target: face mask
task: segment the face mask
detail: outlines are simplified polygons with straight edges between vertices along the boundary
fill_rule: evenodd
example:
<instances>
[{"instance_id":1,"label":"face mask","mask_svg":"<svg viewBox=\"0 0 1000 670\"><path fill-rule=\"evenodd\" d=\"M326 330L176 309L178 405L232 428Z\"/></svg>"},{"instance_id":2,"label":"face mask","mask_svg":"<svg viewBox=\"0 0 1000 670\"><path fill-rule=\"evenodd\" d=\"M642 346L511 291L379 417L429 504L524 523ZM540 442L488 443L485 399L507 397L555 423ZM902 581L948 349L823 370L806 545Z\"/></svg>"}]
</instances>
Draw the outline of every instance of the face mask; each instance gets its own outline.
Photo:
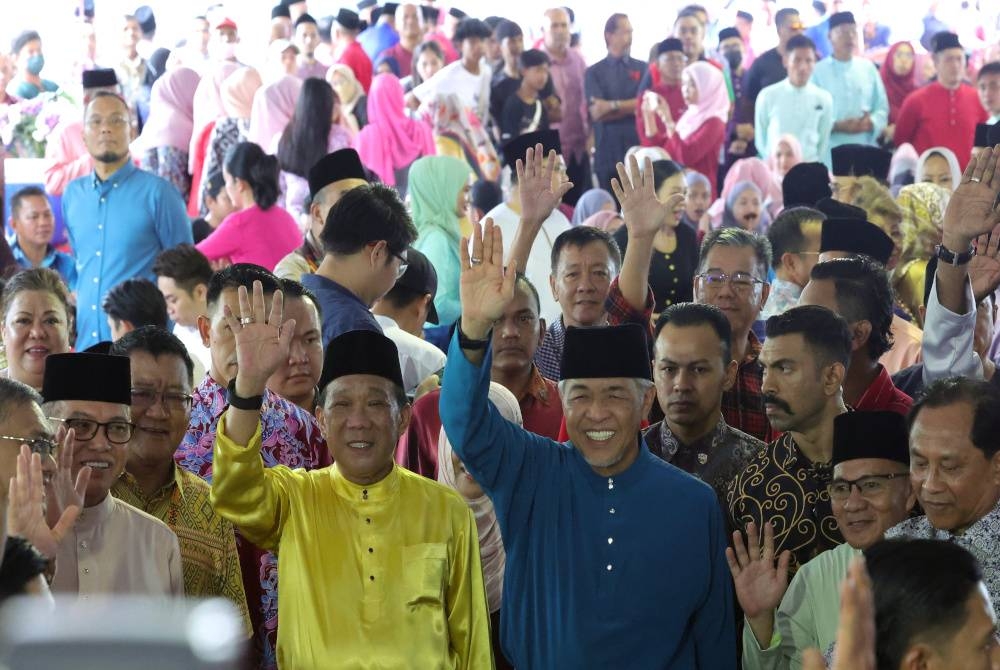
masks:
<instances>
[{"instance_id":1,"label":"face mask","mask_svg":"<svg viewBox=\"0 0 1000 670\"><path fill-rule=\"evenodd\" d=\"M728 63L731 70L737 70L742 62L742 53L738 50L729 50L722 53Z\"/></svg>"},{"instance_id":2,"label":"face mask","mask_svg":"<svg viewBox=\"0 0 1000 670\"><path fill-rule=\"evenodd\" d=\"M45 63L43 54L37 54L30 56L27 62L26 69L34 75L38 75L44 67Z\"/></svg>"}]
</instances>

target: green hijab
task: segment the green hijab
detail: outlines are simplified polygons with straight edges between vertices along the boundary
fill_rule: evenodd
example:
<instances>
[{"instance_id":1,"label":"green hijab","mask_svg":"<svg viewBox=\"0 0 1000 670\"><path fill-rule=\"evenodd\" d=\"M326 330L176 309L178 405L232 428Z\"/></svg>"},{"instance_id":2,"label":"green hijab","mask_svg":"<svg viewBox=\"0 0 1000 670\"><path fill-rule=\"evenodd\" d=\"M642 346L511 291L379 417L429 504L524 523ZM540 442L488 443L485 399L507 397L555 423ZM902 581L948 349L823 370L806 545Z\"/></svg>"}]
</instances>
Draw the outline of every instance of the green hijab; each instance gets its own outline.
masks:
<instances>
[{"instance_id":1,"label":"green hijab","mask_svg":"<svg viewBox=\"0 0 1000 670\"><path fill-rule=\"evenodd\" d=\"M455 213L457 199L460 192L467 184L472 171L467 162L453 157L445 156L431 156L421 158L414 162L409 169L408 186L408 197L410 201L412 219L420 236L435 228L439 228L457 241L460 237L459 217Z\"/></svg>"}]
</instances>

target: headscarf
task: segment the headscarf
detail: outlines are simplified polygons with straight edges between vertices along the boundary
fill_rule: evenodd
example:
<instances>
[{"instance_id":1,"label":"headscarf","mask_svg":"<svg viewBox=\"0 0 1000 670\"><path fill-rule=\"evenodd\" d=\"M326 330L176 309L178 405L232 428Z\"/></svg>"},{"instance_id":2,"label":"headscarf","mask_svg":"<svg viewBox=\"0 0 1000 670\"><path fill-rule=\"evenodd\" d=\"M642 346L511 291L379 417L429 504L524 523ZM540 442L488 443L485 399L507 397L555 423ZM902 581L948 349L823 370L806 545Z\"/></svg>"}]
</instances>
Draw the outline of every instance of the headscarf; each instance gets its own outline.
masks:
<instances>
[{"instance_id":1,"label":"headscarf","mask_svg":"<svg viewBox=\"0 0 1000 670\"><path fill-rule=\"evenodd\" d=\"M725 124L728 119L730 103L724 77L720 70L707 62L697 61L687 66L684 70L693 80L698 93L698 102L689 106L676 124L676 131L682 140L686 140L706 122L713 118L718 118Z\"/></svg>"},{"instance_id":2,"label":"headscarf","mask_svg":"<svg viewBox=\"0 0 1000 670\"><path fill-rule=\"evenodd\" d=\"M755 192L761 201L760 218L757 228L753 232L765 232L770 222L770 218L764 203L764 198L760 188L753 181L740 181L732 186L726 198L722 220L722 228L734 227L743 228L743 223L737 220L733 213L733 208L736 202L743 193L749 190Z\"/></svg>"},{"instance_id":3,"label":"headscarf","mask_svg":"<svg viewBox=\"0 0 1000 670\"><path fill-rule=\"evenodd\" d=\"M137 141L138 147L144 150L154 149L160 147L170 147L183 151L189 151L193 130L193 118L194 94L201 77L195 70L185 67L179 67L168 72L157 80L152 86L150 102L150 114Z\"/></svg>"},{"instance_id":4,"label":"headscarf","mask_svg":"<svg viewBox=\"0 0 1000 670\"><path fill-rule=\"evenodd\" d=\"M436 152L432 131L426 123L408 118L404 110L403 90L397 78L390 74L383 73L374 77L368 98L368 123L354 140L354 147L358 152L364 165L375 172L384 183L391 186L396 184L395 171L408 166L421 156L433 156Z\"/></svg>"},{"instance_id":5,"label":"headscarf","mask_svg":"<svg viewBox=\"0 0 1000 670\"><path fill-rule=\"evenodd\" d=\"M710 180L704 175L694 170L687 170L684 176L686 188L690 191L695 185L703 185L711 195L712 187ZM699 230L700 225L700 221L694 221L689 218L685 207L681 217L681 222L687 224L695 231Z\"/></svg>"},{"instance_id":6,"label":"headscarf","mask_svg":"<svg viewBox=\"0 0 1000 670\"><path fill-rule=\"evenodd\" d=\"M791 134L785 134L780 136L778 140L775 144L775 149L768 158L766 164L772 174L772 176L777 185L777 189L780 194L781 184L784 174L779 174L777 168L775 155L778 147L782 143L787 144L792 154L792 162L786 170L803 161L803 153L801 144L795 136Z\"/></svg>"},{"instance_id":7,"label":"headscarf","mask_svg":"<svg viewBox=\"0 0 1000 670\"><path fill-rule=\"evenodd\" d=\"M485 494L478 498L466 501L473 513L477 524L481 560L490 613L499 611L502 604L503 579L505 564L505 555L499 523L491 500ZM510 391L498 383L490 381L489 399L503 418L519 426L524 425L518 401ZM438 482L457 490L457 478L452 461L453 449L443 428L439 432L438 449Z\"/></svg>"},{"instance_id":8,"label":"headscarf","mask_svg":"<svg viewBox=\"0 0 1000 670\"><path fill-rule=\"evenodd\" d=\"M613 211L617 211L617 204L613 196L603 189L591 189L584 192L580 197L576 204L571 222L573 226L578 226L586 219L603 210L604 206L608 204L612 205Z\"/></svg>"},{"instance_id":9,"label":"headscarf","mask_svg":"<svg viewBox=\"0 0 1000 670\"><path fill-rule=\"evenodd\" d=\"M353 113L353 109L364 93L364 89L356 77L353 70L348 66L343 64L334 64L327 70L326 79L335 90L341 103L343 113L348 114ZM334 84L333 79L333 74L339 74L345 81L340 84Z\"/></svg>"},{"instance_id":10,"label":"headscarf","mask_svg":"<svg viewBox=\"0 0 1000 670\"><path fill-rule=\"evenodd\" d=\"M258 89L254 95L248 135L248 140L266 148L271 146L275 136L283 131L292 117L297 99L302 85L302 80L294 76L287 75Z\"/></svg>"},{"instance_id":11,"label":"headscarf","mask_svg":"<svg viewBox=\"0 0 1000 670\"><path fill-rule=\"evenodd\" d=\"M948 164L952 178L952 191L961 183L962 172L956 156L953 151L946 147L940 146L936 146L928 149L921 154L918 159L914 171L914 182L921 182L924 177L924 167L927 159L936 154L938 154L945 159Z\"/></svg>"},{"instance_id":12,"label":"headscarf","mask_svg":"<svg viewBox=\"0 0 1000 670\"><path fill-rule=\"evenodd\" d=\"M887 96L890 109L888 118L890 124L894 123L906 97L916 88L916 73L918 64L915 51L909 42L904 41L893 44L889 49L885 57L880 73ZM893 64L894 54L903 46L908 46L914 55L913 66L908 75L900 76L894 71Z\"/></svg>"},{"instance_id":13,"label":"headscarf","mask_svg":"<svg viewBox=\"0 0 1000 670\"><path fill-rule=\"evenodd\" d=\"M611 233L615 232L610 227L613 221L622 219L621 214L616 211L601 210L593 214L582 221L578 225L586 227L593 227Z\"/></svg>"},{"instance_id":14,"label":"headscarf","mask_svg":"<svg viewBox=\"0 0 1000 670\"><path fill-rule=\"evenodd\" d=\"M951 194L938 185L927 182L921 182L904 186L900 191L896 201L903 213L901 226L904 238L900 264L916 259L927 259L933 245L940 242L944 213Z\"/></svg>"},{"instance_id":15,"label":"headscarf","mask_svg":"<svg viewBox=\"0 0 1000 670\"><path fill-rule=\"evenodd\" d=\"M458 194L467 183L472 171L466 162L450 156L427 156L418 159L410 166L408 182L408 198L410 202L411 216L418 233L418 240L428 229L440 228L457 242L460 237L460 225L459 218L455 211Z\"/></svg>"},{"instance_id":16,"label":"headscarf","mask_svg":"<svg viewBox=\"0 0 1000 670\"><path fill-rule=\"evenodd\" d=\"M904 186L913 183L919 157L911 143L905 143L896 148L890 163L888 178L891 192L894 198L898 196L900 189Z\"/></svg>"},{"instance_id":17,"label":"headscarf","mask_svg":"<svg viewBox=\"0 0 1000 670\"><path fill-rule=\"evenodd\" d=\"M226 117L238 119L251 119L253 103L255 94L262 85L261 76L256 69L249 67L242 67L227 77L220 87L220 96Z\"/></svg>"},{"instance_id":18,"label":"headscarf","mask_svg":"<svg viewBox=\"0 0 1000 670\"><path fill-rule=\"evenodd\" d=\"M736 160L726 175L720 196L710 207L708 211L713 223L717 226L722 220L726 204L735 186L742 182L752 182L757 188L761 196L762 206L766 211L767 216L762 217L762 221L770 221L771 215L777 213L782 208L783 200L780 182L775 180L771 171L761 159L754 157Z\"/></svg>"},{"instance_id":19,"label":"headscarf","mask_svg":"<svg viewBox=\"0 0 1000 670\"><path fill-rule=\"evenodd\" d=\"M221 84L226 78L241 66L227 60L216 65L207 76L203 76L200 80L194 95L193 116L193 132L191 142L189 146L189 169L194 175L195 169L194 163L198 152L197 143L208 125L225 116L220 90Z\"/></svg>"},{"instance_id":20,"label":"headscarf","mask_svg":"<svg viewBox=\"0 0 1000 670\"><path fill-rule=\"evenodd\" d=\"M477 173L477 178L492 181L498 181L501 167L498 156L492 142L475 113L465 105L456 93L443 93L435 96L426 107L425 119L432 127L434 137L446 137L458 142L471 165L475 161L474 169Z\"/></svg>"}]
</instances>

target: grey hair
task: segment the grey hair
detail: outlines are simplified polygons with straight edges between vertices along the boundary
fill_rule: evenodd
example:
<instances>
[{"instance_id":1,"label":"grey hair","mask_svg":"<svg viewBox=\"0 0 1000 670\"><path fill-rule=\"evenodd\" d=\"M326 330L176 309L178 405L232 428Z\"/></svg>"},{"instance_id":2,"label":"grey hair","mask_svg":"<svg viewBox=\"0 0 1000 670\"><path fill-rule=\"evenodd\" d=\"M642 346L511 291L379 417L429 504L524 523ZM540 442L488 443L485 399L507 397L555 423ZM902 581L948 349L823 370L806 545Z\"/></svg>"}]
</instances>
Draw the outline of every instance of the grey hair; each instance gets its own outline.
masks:
<instances>
[{"instance_id":1,"label":"grey hair","mask_svg":"<svg viewBox=\"0 0 1000 670\"><path fill-rule=\"evenodd\" d=\"M757 260L757 275L761 278L766 278L772 263L772 250L768 237L735 227L712 229L705 237L701 246L698 264L698 273L705 273L708 253L716 246L752 248Z\"/></svg>"},{"instance_id":2,"label":"grey hair","mask_svg":"<svg viewBox=\"0 0 1000 670\"><path fill-rule=\"evenodd\" d=\"M631 378L635 385L635 387L638 397L641 399L650 388L654 388L655 384L650 380L643 378ZM568 382L573 381L570 379L564 379L559 381L557 386L561 398L565 398L565 389Z\"/></svg>"},{"instance_id":3,"label":"grey hair","mask_svg":"<svg viewBox=\"0 0 1000 670\"><path fill-rule=\"evenodd\" d=\"M41 405L42 397L36 390L25 384L16 380L5 378L0 378L0 421L6 421L12 411L30 402Z\"/></svg>"},{"instance_id":4,"label":"grey hair","mask_svg":"<svg viewBox=\"0 0 1000 670\"><path fill-rule=\"evenodd\" d=\"M57 401L40 402L44 415L59 418L65 418L61 416L67 413L66 401L62 400ZM126 418L131 421L131 405L124 405Z\"/></svg>"}]
</instances>

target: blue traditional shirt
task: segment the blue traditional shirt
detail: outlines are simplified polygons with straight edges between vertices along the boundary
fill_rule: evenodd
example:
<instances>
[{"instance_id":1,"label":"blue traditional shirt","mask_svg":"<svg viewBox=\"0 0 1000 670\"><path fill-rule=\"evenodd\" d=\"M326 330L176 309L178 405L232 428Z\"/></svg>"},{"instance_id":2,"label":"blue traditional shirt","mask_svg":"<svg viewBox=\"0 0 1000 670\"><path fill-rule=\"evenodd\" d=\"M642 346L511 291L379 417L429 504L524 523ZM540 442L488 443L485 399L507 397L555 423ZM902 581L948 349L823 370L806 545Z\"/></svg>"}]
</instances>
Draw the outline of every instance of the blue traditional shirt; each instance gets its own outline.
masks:
<instances>
[{"instance_id":1,"label":"blue traditional shirt","mask_svg":"<svg viewBox=\"0 0 1000 670\"><path fill-rule=\"evenodd\" d=\"M184 202L175 187L160 177L139 169L130 160L106 180L100 180L94 172L69 182L62 199L63 216L77 261L77 350L82 350L100 341L113 339L101 306L105 294L124 279L145 278L156 281L151 266L159 253L180 244L193 242L192 230Z\"/></svg>"},{"instance_id":2,"label":"blue traditional shirt","mask_svg":"<svg viewBox=\"0 0 1000 670\"><path fill-rule=\"evenodd\" d=\"M833 101L833 123L851 118L859 118L867 111L874 127L871 131L860 133L831 132L830 149L845 144L875 145L877 139L888 122L889 107L884 85L874 64L867 59L855 57L848 61L841 61L831 56L818 62L812 75L811 82L830 93Z\"/></svg>"},{"instance_id":3,"label":"blue traditional shirt","mask_svg":"<svg viewBox=\"0 0 1000 670\"><path fill-rule=\"evenodd\" d=\"M322 316L322 334L324 349L330 341L342 333L353 330L371 330L381 333L382 330L368 306L363 303L359 297L348 289L336 282L320 275L307 273L302 275L301 282L303 286L309 289L316 295Z\"/></svg>"},{"instance_id":4,"label":"blue traditional shirt","mask_svg":"<svg viewBox=\"0 0 1000 670\"><path fill-rule=\"evenodd\" d=\"M711 487L652 455L640 438L637 461L614 477L601 477L587 464L572 443L559 443L530 433L504 419L487 400L490 377L490 352L479 367L468 362L455 337L452 341L440 399L440 412L444 428L457 454L494 503L507 553L500 629L503 651L517 668L601 669L626 666L632 669L735 669L737 665L731 580L724 554L726 543L722 514Z\"/></svg>"},{"instance_id":5,"label":"blue traditional shirt","mask_svg":"<svg viewBox=\"0 0 1000 670\"><path fill-rule=\"evenodd\" d=\"M38 267L50 268L60 274L70 291L75 290L77 276L76 263L73 257L69 254L56 250L52 245L48 245L45 256ZM34 267L31 260L27 257L16 238L10 245L14 258L21 267L27 269Z\"/></svg>"}]
</instances>

